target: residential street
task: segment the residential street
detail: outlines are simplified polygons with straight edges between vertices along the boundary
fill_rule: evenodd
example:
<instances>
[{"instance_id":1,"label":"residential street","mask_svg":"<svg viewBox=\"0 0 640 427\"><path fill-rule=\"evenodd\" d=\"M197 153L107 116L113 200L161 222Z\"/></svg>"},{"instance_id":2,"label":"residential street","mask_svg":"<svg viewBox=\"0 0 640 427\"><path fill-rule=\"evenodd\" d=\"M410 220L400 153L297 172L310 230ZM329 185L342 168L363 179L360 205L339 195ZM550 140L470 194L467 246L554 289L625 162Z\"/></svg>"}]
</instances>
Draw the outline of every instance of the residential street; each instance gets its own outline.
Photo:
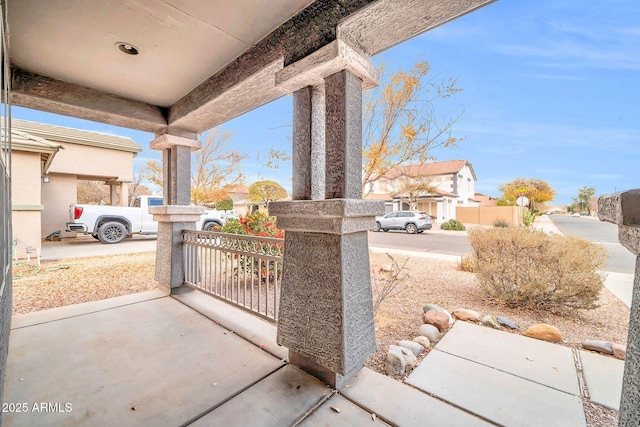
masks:
<instances>
[{"instance_id":1,"label":"residential street","mask_svg":"<svg viewBox=\"0 0 640 427\"><path fill-rule=\"evenodd\" d=\"M582 237L595 243L601 244L610 254L610 258L605 269L607 271L620 273L633 274L635 270L635 258L631 252L618 243L617 230L617 226L613 224L600 221L596 218L590 217L574 217L567 215L549 215L549 217L562 233Z\"/></svg>"},{"instance_id":2,"label":"residential street","mask_svg":"<svg viewBox=\"0 0 640 427\"><path fill-rule=\"evenodd\" d=\"M465 232L454 232L426 231L421 234L410 235L403 231L391 231L387 232L369 232L369 246L405 250L452 255L470 255L472 250Z\"/></svg>"}]
</instances>

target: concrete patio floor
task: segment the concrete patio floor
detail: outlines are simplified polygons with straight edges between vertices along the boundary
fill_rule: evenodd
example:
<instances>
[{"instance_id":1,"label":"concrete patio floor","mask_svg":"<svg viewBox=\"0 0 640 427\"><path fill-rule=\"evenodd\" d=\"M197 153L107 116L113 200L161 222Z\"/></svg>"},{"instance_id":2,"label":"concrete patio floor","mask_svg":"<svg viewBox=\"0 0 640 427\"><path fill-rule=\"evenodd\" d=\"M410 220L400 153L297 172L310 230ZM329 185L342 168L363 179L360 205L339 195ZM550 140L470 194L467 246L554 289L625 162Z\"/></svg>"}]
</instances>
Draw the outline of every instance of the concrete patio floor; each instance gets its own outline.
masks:
<instances>
[{"instance_id":1,"label":"concrete patio floor","mask_svg":"<svg viewBox=\"0 0 640 427\"><path fill-rule=\"evenodd\" d=\"M307 426L416 425L466 426L499 425L585 425L577 375L569 360L573 355L570 349L478 326L458 322L408 378L409 386L365 368L341 390L334 390L286 362L287 350L275 344L275 327L243 311L186 287L171 297L155 291L13 317L5 391L5 403L25 403L26 412L4 412L3 426L49 425L54 426L231 425L274 426L301 425ZM601 361L590 358L590 377L603 379L598 370ZM619 389L615 383L604 398L605 404L613 401Z\"/></svg>"}]
</instances>

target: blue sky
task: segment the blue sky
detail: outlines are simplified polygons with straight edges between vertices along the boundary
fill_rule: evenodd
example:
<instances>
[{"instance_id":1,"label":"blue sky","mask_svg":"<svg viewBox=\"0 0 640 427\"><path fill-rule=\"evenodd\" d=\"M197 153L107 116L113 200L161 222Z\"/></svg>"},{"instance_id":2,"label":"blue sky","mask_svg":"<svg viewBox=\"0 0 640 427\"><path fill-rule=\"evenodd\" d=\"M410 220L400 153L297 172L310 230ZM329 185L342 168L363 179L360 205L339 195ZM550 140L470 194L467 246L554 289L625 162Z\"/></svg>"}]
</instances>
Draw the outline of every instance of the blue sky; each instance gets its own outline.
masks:
<instances>
[{"instance_id":1,"label":"blue sky","mask_svg":"<svg viewBox=\"0 0 640 427\"><path fill-rule=\"evenodd\" d=\"M640 157L640 10L635 0L586 1L582 0L502 0L386 51L373 60L385 62L387 70L408 69L417 61L429 60L433 73L444 78L456 77L463 92L437 107L436 114L463 114L453 131L454 135L466 138L457 148L434 151L438 160L465 159L472 163L478 179L475 191L496 196L500 185L517 177L533 177L545 180L557 191L556 204L570 203L578 188L585 185L595 187L597 195L640 187L638 168ZM249 156L243 163L247 184L259 179L274 179L290 190L291 167L289 161L276 170L264 168L264 158L270 147L290 151L291 97L285 97L227 123L224 128L234 131L233 147ZM137 169L150 158L160 158L160 153L149 149L151 134L14 107L12 114L18 118L128 136L145 148L133 165Z\"/></svg>"}]
</instances>

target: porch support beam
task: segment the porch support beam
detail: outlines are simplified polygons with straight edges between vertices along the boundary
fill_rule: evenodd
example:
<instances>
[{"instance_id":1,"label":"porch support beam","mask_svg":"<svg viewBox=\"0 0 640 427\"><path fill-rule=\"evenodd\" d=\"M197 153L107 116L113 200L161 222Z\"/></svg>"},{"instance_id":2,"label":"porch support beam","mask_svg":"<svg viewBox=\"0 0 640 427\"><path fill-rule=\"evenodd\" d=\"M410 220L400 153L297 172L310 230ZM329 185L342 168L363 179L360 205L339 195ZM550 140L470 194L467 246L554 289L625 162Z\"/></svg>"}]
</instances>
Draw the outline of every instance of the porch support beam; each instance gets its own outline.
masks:
<instances>
[{"instance_id":1,"label":"porch support beam","mask_svg":"<svg viewBox=\"0 0 640 427\"><path fill-rule=\"evenodd\" d=\"M15 67L11 68L12 78L11 99L13 105L75 117L148 132L159 132L167 127L167 109L128 99L96 90L44 76Z\"/></svg>"},{"instance_id":2,"label":"porch support beam","mask_svg":"<svg viewBox=\"0 0 640 427\"><path fill-rule=\"evenodd\" d=\"M182 229L195 229L196 223L205 212L205 208L198 206L190 206L191 152L201 148L201 144L194 136L181 130L171 130L158 136L150 144L151 148L161 150L163 154L163 206L150 207L149 211L158 223L158 235L156 257L155 279L159 282L161 286L168 290L184 285L184 257L182 243ZM193 136L192 138L178 135Z\"/></svg>"},{"instance_id":3,"label":"porch support beam","mask_svg":"<svg viewBox=\"0 0 640 427\"><path fill-rule=\"evenodd\" d=\"M361 162L361 135L362 117L361 102L362 80L346 69L324 77L322 86L300 88L294 93L293 156L293 202L270 202L269 213L277 217L277 225L286 231L277 343L289 348L291 362L335 387L339 388L364 366L365 359L376 350L367 232L375 223L374 216L384 212L384 201L362 201L360 178Z\"/></svg>"},{"instance_id":4,"label":"porch support beam","mask_svg":"<svg viewBox=\"0 0 640 427\"><path fill-rule=\"evenodd\" d=\"M635 426L640 418L640 189L636 189L601 197L598 202L598 213L600 221L606 221L618 225L618 232L619 242L636 256L636 262L628 336L619 417L619 426Z\"/></svg>"}]
</instances>

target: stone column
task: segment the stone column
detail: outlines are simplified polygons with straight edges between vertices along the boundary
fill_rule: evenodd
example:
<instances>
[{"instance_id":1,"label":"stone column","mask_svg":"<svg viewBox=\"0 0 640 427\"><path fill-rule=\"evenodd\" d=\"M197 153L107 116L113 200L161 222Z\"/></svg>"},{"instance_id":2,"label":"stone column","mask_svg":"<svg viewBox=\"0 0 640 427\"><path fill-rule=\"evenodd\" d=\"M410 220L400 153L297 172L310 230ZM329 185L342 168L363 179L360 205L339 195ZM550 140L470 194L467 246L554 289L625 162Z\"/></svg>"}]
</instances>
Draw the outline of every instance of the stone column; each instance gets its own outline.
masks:
<instances>
[{"instance_id":1,"label":"stone column","mask_svg":"<svg viewBox=\"0 0 640 427\"><path fill-rule=\"evenodd\" d=\"M619 426L637 426L640 419L640 188L602 197L598 201L599 220L611 222L618 225L618 232L619 242L634 254L637 258L633 288L631 310L627 343L627 349L624 370L624 375L619 417Z\"/></svg>"},{"instance_id":2,"label":"stone column","mask_svg":"<svg viewBox=\"0 0 640 427\"><path fill-rule=\"evenodd\" d=\"M293 202L270 202L269 213L277 217L277 225L286 231L278 331L278 343L289 348L291 362L338 388L362 368L367 357L376 350L367 233L375 224L375 215L384 213L384 201L361 201L361 172L362 80L346 69L325 77L324 92L306 86L294 93L293 154ZM319 122L324 124L322 131L318 127ZM319 200L323 191L326 200ZM324 105L323 114L317 106ZM324 156L318 152L324 147Z\"/></svg>"},{"instance_id":3,"label":"stone column","mask_svg":"<svg viewBox=\"0 0 640 427\"><path fill-rule=\"evenodd\" d=\"M150 145L152 149L163 150L163 206L150 207L149 211L158 223L158 235L156 257L155 279L169 291L184 284L184 260L182 244L182 229L195 229L195 224L205 212L206 208L197 206L190 206L191 152L201 148L200 142L196 138L196 134L189 138L168 134L164 134L157 137Z\"/></svg>"}]
</instances>

